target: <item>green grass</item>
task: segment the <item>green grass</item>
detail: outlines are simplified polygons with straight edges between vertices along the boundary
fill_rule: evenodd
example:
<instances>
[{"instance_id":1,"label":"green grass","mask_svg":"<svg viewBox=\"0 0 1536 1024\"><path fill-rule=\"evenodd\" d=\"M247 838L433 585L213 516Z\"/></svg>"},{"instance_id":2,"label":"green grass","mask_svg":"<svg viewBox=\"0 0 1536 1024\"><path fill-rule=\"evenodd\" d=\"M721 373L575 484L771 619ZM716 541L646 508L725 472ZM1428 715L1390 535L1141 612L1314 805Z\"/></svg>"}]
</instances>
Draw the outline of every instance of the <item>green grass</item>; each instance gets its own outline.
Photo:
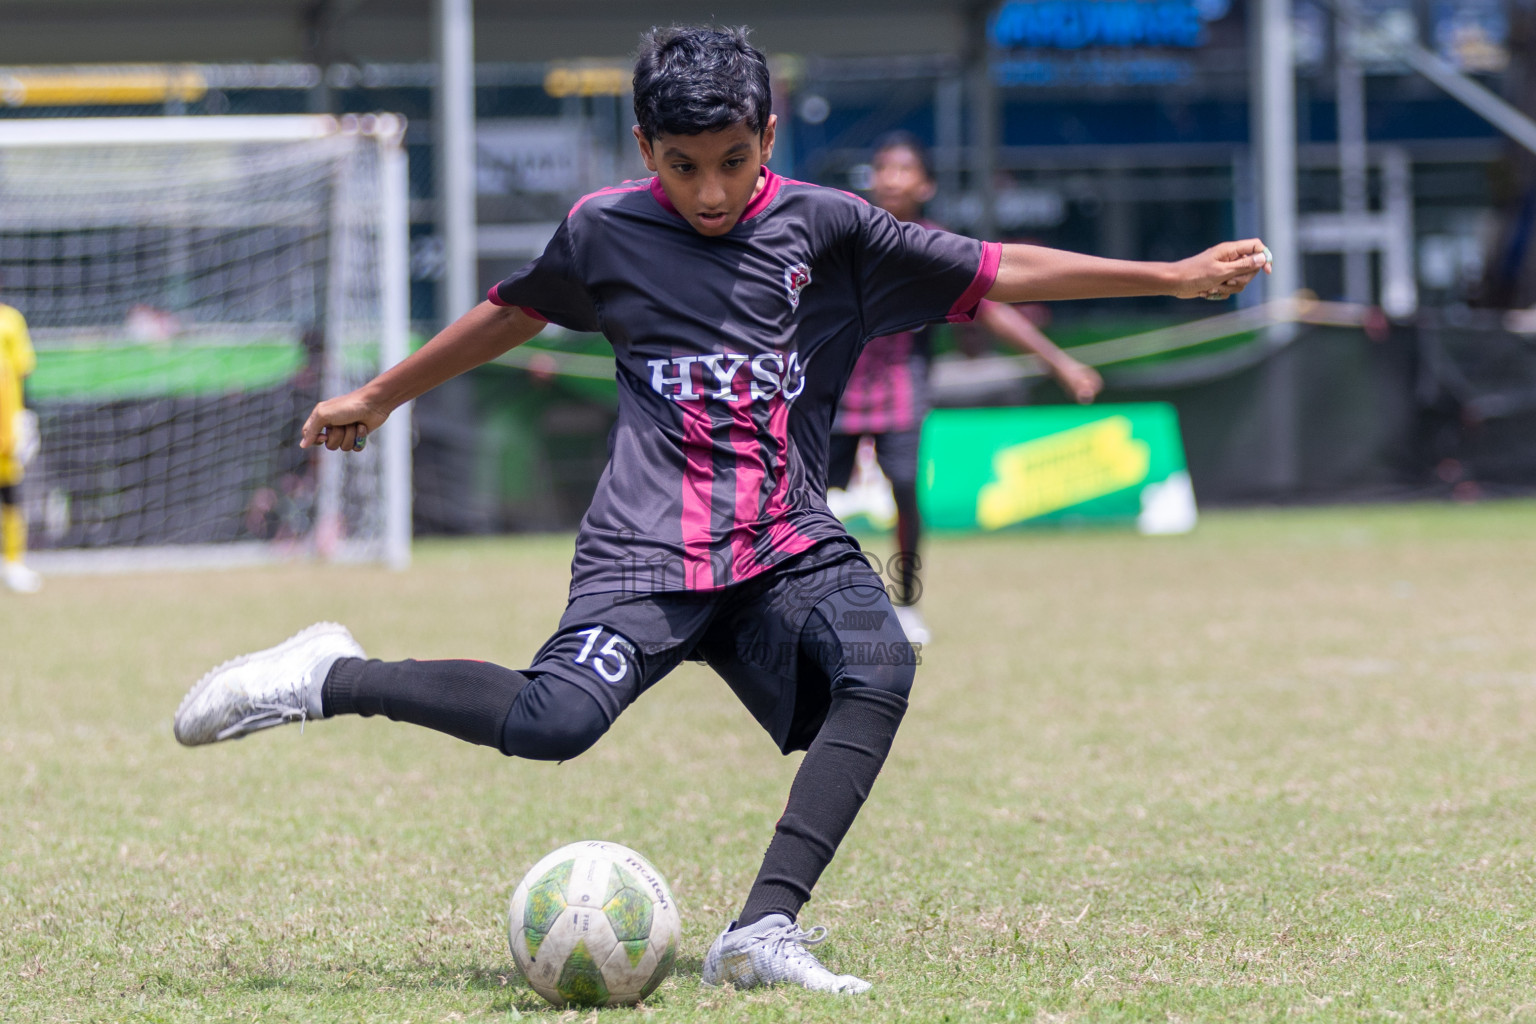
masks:
<instances>
[{"instance_id":1,"label":"green grass","mask_svg":"<svg viewBox=\"0 0 1536 1024\"><path fill-rule=\"evenodd\" d=\"M53 578L38 597L0 599L0 1015L6 1021L445 1021L469 1019L716 1021L1536 1020L1536 504L1509 504L1210 514L1192 537L1151 539L1097 532L936 541L929 552L927 611L938 640L925 652L911 711L881 782L804 915L833 929L823 959L878 983L872 995L845 1001L796 991L716 992L698 982L702 952L745 894L794 772L714 676L688 665L639 702L592 752L564 766L523 763L387 720L336 720L194 751L173 743L168 720L186 687L210 665L323 617L344 620L378 657L472 656L523 665L556 622L564 600L567 538L422 544L411 572L303 566L213 574ZM566 1013L548 1009L520 978L505 947L504 906L519 876L550 848L597 836L637 847L669 875L685 916L680 969L641 1010Z\"/></svg>"}]
</instances>

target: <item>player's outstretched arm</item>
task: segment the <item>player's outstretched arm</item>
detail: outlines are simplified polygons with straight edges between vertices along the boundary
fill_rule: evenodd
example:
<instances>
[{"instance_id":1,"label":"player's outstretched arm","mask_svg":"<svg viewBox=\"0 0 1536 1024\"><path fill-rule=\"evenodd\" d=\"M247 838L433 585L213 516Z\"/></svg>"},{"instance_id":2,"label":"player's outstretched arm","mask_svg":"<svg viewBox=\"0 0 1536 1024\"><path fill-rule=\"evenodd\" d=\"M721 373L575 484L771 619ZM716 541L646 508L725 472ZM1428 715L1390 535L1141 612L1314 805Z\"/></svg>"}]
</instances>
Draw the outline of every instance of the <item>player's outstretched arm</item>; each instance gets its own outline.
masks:
<instances>
[{"instance_id":1,"label":"player's outstretched arm","mask_svg":"<svg viewBox=\"0 0 1536 1024\"><path fill-rule=\"evenodd\" d=\"M1222 299L1241 291L1260 270L1270 271L1267 249L1259 239L1222 243L1186 259L1171 263L1114 260L1037 246L1017 244L1003 244L998 276L985 298L1003 302L1041 301L1161 295L1190 298Z\"/></svg>"},{"instance_id":2,"label":"player's outstretched arm","mask_svg":"<svg viewBox=\"0 0 1536 1024\"><path fill-rule=\"evenodd\" d=\"M1098 372L1069 355L1056 345L1020 311L1008 304L983 300L977 313L977 321L996 337L1020 352L1033 355L1045 363L1065 391L1079 403L1091 403L1103 388L1103 381Z\"/></svg>"},{"instance_id":3,"label":"player's outstretched arm","mask_svg":"<svg viewBox=\"0 0 1536 1024\"><path fill-rule=\"evenodd\" d=\"M532 339L545 324L516 307L502 307L483 301L431 339L426 345L355 391L318 403L303 425L301 448L322 445L331 450L357 451L359 440L378 428L396 408L457 375L485 363Z\"/></svg>"}]
</instances>

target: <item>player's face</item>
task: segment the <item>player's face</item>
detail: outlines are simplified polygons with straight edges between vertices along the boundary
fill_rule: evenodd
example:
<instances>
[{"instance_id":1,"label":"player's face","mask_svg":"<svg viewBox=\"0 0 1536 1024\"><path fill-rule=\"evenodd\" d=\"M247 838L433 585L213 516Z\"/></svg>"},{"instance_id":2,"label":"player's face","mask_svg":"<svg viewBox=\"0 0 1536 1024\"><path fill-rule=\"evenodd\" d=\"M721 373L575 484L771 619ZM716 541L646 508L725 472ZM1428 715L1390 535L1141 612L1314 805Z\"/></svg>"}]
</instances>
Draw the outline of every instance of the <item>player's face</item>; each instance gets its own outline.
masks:
<instances>
[{"instance_id":1,"label":"player's face","mask_svg":"<svg viewBox=\"0 0 1536 1024\"><path fill-rule=\"evenodd\" d=\"M883 150L876 155L873 165L872 193L876 204L902 220L915 220L919 218L923 207L935 195L935 185L928 175L919 156L906 146L897 145Z\"/></svg>"},{"instance_id":2,"label":"player's face","mask_svg":"<svg viewBox=\"0 0 1536 1024\"><path fill-rule=\"evenodd\" d=\"M662 134L653 140L645 137L637 125L634 130L646 167L657 176L671 204L701 234L712 237L725 234L734 227L761 186L760 169L772 154L776 119L771 115L761 137L740 122L720 131L689 135Z\"/></svg>"}]
</instances>

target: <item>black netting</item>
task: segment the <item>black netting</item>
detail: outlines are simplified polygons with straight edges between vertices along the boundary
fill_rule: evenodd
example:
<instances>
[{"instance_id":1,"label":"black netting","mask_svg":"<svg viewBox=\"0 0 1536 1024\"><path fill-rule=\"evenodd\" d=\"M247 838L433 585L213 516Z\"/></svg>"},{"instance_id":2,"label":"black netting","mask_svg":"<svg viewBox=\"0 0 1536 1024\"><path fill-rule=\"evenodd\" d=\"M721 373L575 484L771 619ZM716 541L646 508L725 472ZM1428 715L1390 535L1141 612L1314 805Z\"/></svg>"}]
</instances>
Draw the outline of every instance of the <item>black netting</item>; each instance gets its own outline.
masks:
<instances>
[{"instance_id":1,"label":"black netting","mask_svg":"<svg viewBox=\"0 0 1536 1024\"><path fill-rule=\"evenodd\" d=\"M25 489L34 510L33 546L83 548L299 539L308 535L314 512L316 478L312 453L297 449L293 389L286 385L255 392L202 397L170 397L105 403L60 401L36 403L45 449L29 471Z\"/></svg>"}]
</instances>

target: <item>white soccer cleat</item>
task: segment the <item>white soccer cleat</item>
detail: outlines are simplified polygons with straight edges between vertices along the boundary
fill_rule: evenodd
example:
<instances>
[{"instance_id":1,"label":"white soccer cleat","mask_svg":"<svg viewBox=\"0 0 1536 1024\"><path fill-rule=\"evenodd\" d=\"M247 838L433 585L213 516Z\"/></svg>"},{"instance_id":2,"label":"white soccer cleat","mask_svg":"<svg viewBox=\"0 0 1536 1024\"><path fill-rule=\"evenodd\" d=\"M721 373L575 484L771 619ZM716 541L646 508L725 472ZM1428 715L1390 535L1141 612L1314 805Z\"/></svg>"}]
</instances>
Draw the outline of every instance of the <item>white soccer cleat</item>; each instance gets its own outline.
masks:
<instances>
[{"instance_id":1,"label":"white soccer cleat","mask_svg":"<svg viewBox=\"0 0 1536 1024\"><path fill-rule=\"evenodd\" d=\"M833 974L805 947L822 942L828 934L820 925L806 932L783 914L772 914L744 929L724 931L710 947L703 964L702 981L711 986L731 985L738 989L778 984L794 984L810 990L846 994L864 993L872 987L870 983L854 976Z\"/></svg>"},{"instance_id":2,"label":"white soccer cleat","mask_svg":"<svg viewBox=\"0 0 1536 1024\"><path fill-rule=\"evenodd\" d=\"M36 572L19 562L6 562L3 568L3 577L6 587L16 593L30 594L38 592L42 586L42 577Z\"/></svg>"},{"instance_id":3,"label":"white soccer cleat","mask_svg":"<svg viewBox=\"0 0 1536 1024\"><path fill-rule=\"evenodd\" d=\"M914 605L895 606L897 619L910 643L920 645L928 644L931 640L931 635L921 614Z\"/></svg>"},{"instance_id":4,"label":"white soccer cleat","mask_svg":"<svg viewBox=\"0 0 1536 1024\"><path fill-rule=\"evenodd\" d=\"M181 744L191 746L238 738L265 728L322 717L321 686L335 661L344 657L365 658L366 654L344 626L324 621L307 628L277 646L233 659L208 672L187 694L174 716L174 734Z\"/></svg>"}]
</instances>

